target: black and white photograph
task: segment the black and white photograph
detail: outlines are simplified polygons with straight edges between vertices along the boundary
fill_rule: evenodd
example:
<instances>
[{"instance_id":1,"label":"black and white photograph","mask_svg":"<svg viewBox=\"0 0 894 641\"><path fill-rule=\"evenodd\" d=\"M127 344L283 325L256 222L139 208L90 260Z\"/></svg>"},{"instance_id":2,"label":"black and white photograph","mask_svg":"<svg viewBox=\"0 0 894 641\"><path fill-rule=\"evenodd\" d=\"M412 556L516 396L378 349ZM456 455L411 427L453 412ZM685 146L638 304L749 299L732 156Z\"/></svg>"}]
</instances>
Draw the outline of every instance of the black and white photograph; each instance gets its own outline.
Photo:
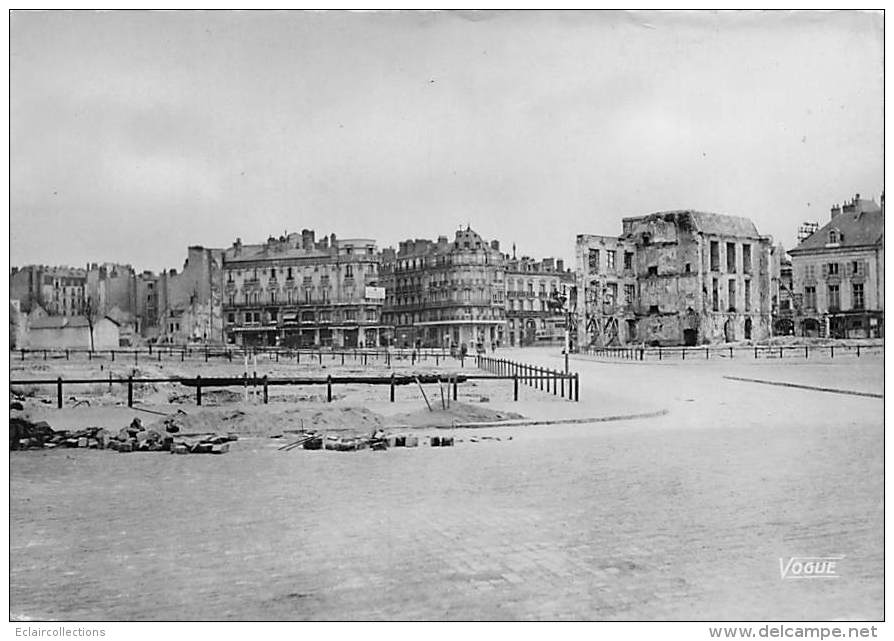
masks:
<instances>
[{"instance_id":1,"label":"black and white photograph","mask_svg":"<svg viewBox=\"0 0 894 641\"><path fill-rule=\"evenodd\" d=\"M8 10L9 491L9 634L17 637L200 638L221 622L589 622L585 638L662 638L876 638L885 623L884 242L885 35L883 10L114 10ZM303 628L287 624L280 638L299 639Z\"/></svg>"}]
</instances>

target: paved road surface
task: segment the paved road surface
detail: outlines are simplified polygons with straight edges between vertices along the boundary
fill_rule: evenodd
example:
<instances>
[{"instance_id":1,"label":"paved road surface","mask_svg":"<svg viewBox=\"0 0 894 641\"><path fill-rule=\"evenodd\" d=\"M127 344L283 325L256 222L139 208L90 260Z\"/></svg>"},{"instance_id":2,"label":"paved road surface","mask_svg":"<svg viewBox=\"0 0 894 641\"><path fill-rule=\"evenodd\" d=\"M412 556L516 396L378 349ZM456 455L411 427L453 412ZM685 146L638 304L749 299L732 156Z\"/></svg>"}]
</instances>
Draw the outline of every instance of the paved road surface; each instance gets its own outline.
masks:
<instances>
[{"instance_id":1,"label":"paved road surface","mask_svg":"<svg viewBox=\"0 0 894 641\"><path fill-rule=\"evenodd\" d=\"M579 425L487 429L462 433L457 447L375 452L278 452L270 441L242 441L225 457L71 451L15 453L11 458L11 616L72 619L822 619L882 616L882 400L728 381L723 374L785 376L787 371L771 365L603 363L580 359L572 367L581 372L581 412L665 407L670 414L654 419ZM837 580L781 580L778 559L796 555L844 555ZM787 373L820 383L829 378L865 388L882 375L881 360L857 364L816 366ZM559 361L553 352L529 350L506 355L555 367ZM502 441L468 441L486 435L500 436ZM559 413L564 404L551 402L549 411Z\"/></svg>"}]
</instances>

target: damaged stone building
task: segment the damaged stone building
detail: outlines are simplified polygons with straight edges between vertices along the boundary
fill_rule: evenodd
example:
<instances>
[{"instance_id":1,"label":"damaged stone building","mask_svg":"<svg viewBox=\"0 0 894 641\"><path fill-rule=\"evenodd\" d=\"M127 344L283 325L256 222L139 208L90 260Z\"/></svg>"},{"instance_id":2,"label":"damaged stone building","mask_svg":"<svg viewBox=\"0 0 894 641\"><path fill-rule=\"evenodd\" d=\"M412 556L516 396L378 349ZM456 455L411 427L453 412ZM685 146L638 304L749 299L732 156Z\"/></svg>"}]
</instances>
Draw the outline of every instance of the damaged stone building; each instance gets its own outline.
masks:
<instances>
[{"instance_id":1,"label":"damaged stone building","mask_svg":"<svg viewBox=\"0 0 894 641\"><path fill-rule=\"evenodd\" d=\"M677 209L624 219L621 237L579 235L577 240L578 296L578 337L580 347L635 344L656 345L691 345L766 339L771 333L771 238L759 234L752 221L741 217Z\"/></svg>"},{"instance_id":2,"label":"damaged stone building","mask_svg":"<svg viewBox=\"0 0 894 641\"><path fill-rule=\"evenodd\" d=\"M442 235L436 242L424 239L402 241L396 252L392 247L383 251L383 281L386 287L385 319L388 324L394 326L394 345L455 348L503 344L506 319L504 304L504 257L496 240L489 243L468 226L457 231L452 242Z\"/></svg>"},{"instance_id":3,"label":"damaged stone building","mask_svg":"<svg viewBox=\"0 0 894 641\"><path fill-rule=\"evenodd\" d=\"M380 256L372 239L337 239L335 234L317 241L313 230L305 231L270 238L263 244L243 245L240 238L223 253L223 312L227 342L241 345L307 347L321 346L342 347L374 347L382 343L387 329L381 322L384 293L378 285Z\"/></svg>"},{"instance_id":4,"label":"damaged stone building","mask_svg":"<svg viewBox=\"0 0 894 641\"><path fill-rule=\"evenodd\" d=\"M632 240L616 237L580 234L576 240L577 314L578 346L616 346L636 341L636 307L637 285L634 260L636 247Z\"/></svg>"},{"instance_id":5,"label":"damaged stone building","mask_svg":"<svg viewBox=\"0 0 894 641\"><path fill-rule=\"evenodd\" d=\"M157 315L157 341L161 343L181 344L186 343L222 343L224 338L224 327L222 313L222 272L223 250L190 245L187 250L187 258L180 273L174 269L160 273L151 292L144 292L148 304L153 298Z\"/></svg>"}]
</instances>

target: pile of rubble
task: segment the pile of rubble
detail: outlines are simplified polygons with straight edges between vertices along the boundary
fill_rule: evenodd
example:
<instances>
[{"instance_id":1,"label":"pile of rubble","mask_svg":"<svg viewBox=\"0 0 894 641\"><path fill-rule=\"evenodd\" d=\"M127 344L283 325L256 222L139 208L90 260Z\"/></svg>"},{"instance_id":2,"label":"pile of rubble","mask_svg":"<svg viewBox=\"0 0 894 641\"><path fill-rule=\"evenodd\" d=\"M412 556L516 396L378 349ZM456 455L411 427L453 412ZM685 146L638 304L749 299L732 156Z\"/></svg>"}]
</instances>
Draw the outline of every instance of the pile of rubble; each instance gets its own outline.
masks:
<instances>
[{"instance_id":1,"label":"pile of rubble","mask_svg":"<svg viewBox=\"0 0 894 641\"><path fill-rule=\"evenodd\" d=\"M310 450L354 451L369 449L378 451L399 447L414 448L420 445L420 437L415 435L407 435L399 434L387 435L381 430L376 430L371 436L350 436L324 435L311 431L302 432L300 438L279 448L286 451L299 448ZM428 439L432 447L452 447L454 443L454 436L433 436Z\"/></svg>"},{"instance_id":2,"label":"pile of rubble","mask_svg":"<svg viewBox=\"0 0 894 641\"><path fill-rule=\"evenodd\" d=\"M131 424L114 433L101 427L91 427L75 430L55 430L45 421L33 423L21 417L12 416L10 420L10 448L14 450L37 449L50 449L59 447L115 450L124 453L137 451L168 452L176 454L206 453L221 454L228 452L230 442L238 440L238 435L207 435L190 438L173 436L180 430L171 418L165 420L165 433L145 428L139 418L134 418Z\"/></svg>"}]
</instances>

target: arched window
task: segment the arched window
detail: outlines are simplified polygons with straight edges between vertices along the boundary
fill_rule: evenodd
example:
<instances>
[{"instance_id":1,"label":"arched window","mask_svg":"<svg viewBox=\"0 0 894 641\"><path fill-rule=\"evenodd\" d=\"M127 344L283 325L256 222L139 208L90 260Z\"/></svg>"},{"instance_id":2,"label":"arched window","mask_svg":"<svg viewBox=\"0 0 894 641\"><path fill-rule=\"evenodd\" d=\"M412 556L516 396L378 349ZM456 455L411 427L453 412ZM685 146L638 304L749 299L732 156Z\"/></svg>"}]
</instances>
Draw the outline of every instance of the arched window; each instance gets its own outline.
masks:
<instances>
[{"instance_id":1,"label":"arched window","mask_svg":"<svg viewBox=\"0 0 894 641\"><path fill-rule=\"evenodd\" d=\"M841 242L841 235L839 230L833 228L829 232L829 244L837 244Z\"/></svg>"}]
</instances>

